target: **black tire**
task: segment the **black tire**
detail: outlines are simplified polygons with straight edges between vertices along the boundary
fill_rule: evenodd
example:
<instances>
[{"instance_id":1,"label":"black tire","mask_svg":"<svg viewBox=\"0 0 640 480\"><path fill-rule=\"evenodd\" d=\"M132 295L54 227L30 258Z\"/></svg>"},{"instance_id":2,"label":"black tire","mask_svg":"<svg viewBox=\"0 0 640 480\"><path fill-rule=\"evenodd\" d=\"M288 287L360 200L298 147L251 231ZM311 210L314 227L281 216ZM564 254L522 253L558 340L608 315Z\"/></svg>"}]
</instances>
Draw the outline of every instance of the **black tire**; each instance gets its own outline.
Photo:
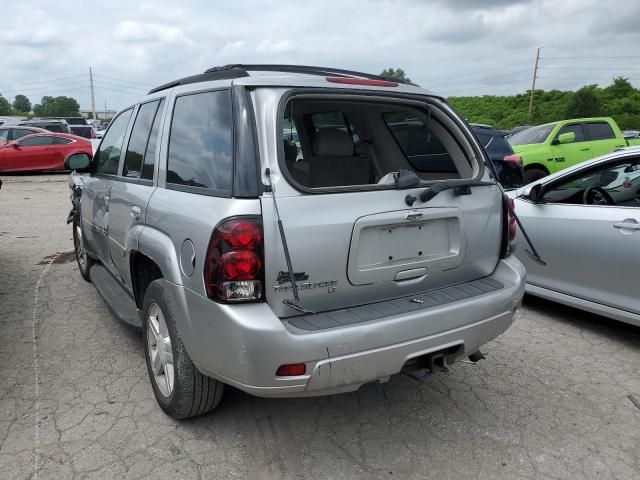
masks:
<instances>
[{"instance_id":1,"label":"black tire","mask_svg":"<svg viewBox=\"0 0 640 480\"><path fill-rule=\"evenodd\" d=\"M80 237L84 237L80 222L77 215L73 222L73 234L74 248L76 259L80 273L84 280L90 282L89 272L92 266L95 262L88 254L82 245L82 241Z\"/></svg>"},{"instance_id":2,"label":"black tire","mask_svg":"<svg viewBox=\"0 0 640 480\"><path fill-rule=\"evenodd\" d=\"M143 306L144 317L143 322L143 335L146 363L151 384L158 403L167 414L176 419L184 419L204 414L214 409L219 403L223 395L224 384L200 373L191 360L183 344L175 322L175 311L167 280L159 279L153 281L148 287L145 294ZM153 371L149 341L150 308L154 305L159 307L163 316L171 343L171 349L173 356L173 387L168 396L163 393Z\"/></svg>"},{"instance_id":3,"label":"black tire","mask_svg":"<svg viewBox=\"0 0 640 480\"><path fill-rule=\"evenodd\" d=\"M529 184L542 178L548 175L547 171L537 168L532 168L524 171L524 185Z\"/></svg>"}]
</instances>

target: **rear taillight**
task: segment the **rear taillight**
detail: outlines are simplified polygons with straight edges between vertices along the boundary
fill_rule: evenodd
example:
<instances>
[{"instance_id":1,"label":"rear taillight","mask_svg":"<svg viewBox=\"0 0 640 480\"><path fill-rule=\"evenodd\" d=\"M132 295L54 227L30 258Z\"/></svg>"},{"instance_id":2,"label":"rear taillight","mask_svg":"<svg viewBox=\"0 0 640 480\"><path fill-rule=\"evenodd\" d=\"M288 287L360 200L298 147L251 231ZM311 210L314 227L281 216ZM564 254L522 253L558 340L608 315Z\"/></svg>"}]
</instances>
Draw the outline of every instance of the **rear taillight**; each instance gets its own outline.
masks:
<instances>
[{"instance_id":1,"label":"rear taillight","mask_svg":"<svg viewBox=\"0 0 640 480\"><path fill-rule=\"evenodd\" d=\"M248 217L228 219L222 223L214 230L208 248L206 262L204 268L204 281L208 297L214 300L222 302L235 302L258 301L262 299L264 279L263 240L262 224L260 218Z\"/></svg>"},{"instance_id":2,"label":"rear taillight","mask_svg":"<svg viewBox=\"0 0 640 480\"><path fill-rule=\"evenodd\" d=\"M522 165L522 159L523 158L518 155L507 155L503 157L503 161L508 163L512 163L518 165Z\"/></svg>"},{"instance_id":3,"label":"rear taillight","mask_svg":"<svg viewBox=\"0 0 640 480\"><path fill-rule=\"evenodd\" d=\"M508 238L509 242L513 242L515 239L517 230L517 226L515 218L512 212L515 208L515 204L513 199L509 197L507 200L508 208L509 206L508 213Z\"/></svg>"},{"instance_id":4,"label":"rear taillight","mask_svg":"<svg viewBox=\"0 0 640 480\"><path fill-rule=\"evenodd\" d=\"M517 224L515 218L511 212L515 207L514 200L504 193L503 200L503 222L502 243L501 247L500 258L506 258L513 252L514 248L513 243L515 239L517 230Z\"/></svg>"},{"instance_id":5,"label":"rear taillight","mask_svg":"<svg viewBox=\"0 0 640 480\"><path fill-rule=\"evenodd\" d=\"M290 364L282 365L277 369L276 374L278 376L298 376L306 374L306 365L303 363L300 364Z\"/></svg>"}]
</instances>

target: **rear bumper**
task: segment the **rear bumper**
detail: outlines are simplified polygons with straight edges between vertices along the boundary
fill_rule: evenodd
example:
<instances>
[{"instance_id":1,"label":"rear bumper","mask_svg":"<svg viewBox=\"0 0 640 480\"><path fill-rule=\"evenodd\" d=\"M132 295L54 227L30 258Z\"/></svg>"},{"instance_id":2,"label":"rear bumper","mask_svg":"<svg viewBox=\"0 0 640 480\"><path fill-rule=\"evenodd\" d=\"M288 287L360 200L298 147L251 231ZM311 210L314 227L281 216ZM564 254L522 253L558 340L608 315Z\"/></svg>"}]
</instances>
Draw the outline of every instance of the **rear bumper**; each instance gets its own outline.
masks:
<instances>
[{"instance_id":1,"label":"rear bumper","mask_svg":"<svg viewBox=\"0 0 640 480\"><path fill-rule=\"evenodd\" d=\"M218 304L178 285L173 286L172 293L182 339L194 363L204 373L252 394L273 397L288 397L322 395L357 390L362 384L384 379L399 372L405 363L413 358L450 347L459 347L449 362L467 356L506 330L511 324L524 293L524 266L514 257L500 261L490 278L504 285L499 290L434 307L389 316L370 321L313 331L299 329L278 318L267 304L225 305ZM306 375L294 377L277 377L275 373L278 366L292 363L306 363Z\"/></svg>"}]
</instances>

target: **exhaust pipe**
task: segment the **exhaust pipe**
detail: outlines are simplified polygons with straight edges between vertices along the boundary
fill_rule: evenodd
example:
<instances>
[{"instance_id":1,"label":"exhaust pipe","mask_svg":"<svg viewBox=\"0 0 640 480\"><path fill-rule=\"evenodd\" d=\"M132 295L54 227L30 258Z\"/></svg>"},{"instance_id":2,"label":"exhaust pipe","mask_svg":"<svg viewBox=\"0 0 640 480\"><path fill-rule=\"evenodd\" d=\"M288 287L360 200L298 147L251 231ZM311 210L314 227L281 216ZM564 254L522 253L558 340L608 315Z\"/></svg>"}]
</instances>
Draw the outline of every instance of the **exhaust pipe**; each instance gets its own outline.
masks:
<instances>
[{"instance_id":1,"label":"exhaust pipe","mask_svg":"<svg viewBox=\"0 0 640 480\"><path fill-rule=\"evenodd\" d=\"M468 358L471 362L476 363L486 358L484 354L479 350L473 352Z\"/></svg>"}]
</instances>

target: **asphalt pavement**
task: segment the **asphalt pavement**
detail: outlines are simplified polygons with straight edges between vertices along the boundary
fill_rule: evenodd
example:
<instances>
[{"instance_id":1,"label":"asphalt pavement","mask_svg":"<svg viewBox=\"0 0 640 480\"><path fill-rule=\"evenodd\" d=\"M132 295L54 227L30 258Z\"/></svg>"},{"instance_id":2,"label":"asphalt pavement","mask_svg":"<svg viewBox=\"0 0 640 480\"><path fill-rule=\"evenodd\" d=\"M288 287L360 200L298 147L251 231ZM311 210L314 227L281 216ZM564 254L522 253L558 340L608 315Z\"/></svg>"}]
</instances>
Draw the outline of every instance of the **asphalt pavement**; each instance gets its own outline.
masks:
<instances>
[{"instance_id":1,"label":"asphalt pavement","mask_svg":"<svg viewBox=\"0 0 640 480\"><path fill-rule=\"evenodd\" d=\"M205 416L180 422L165 415L157 406L147 377L141 337L112 317L93 287L79 276L74 258L71 228L64 223L70 207L66 175L3 176L0 192L0 478L5 479L234 479L428 479L541 479L545 478L640 479L640 410L628 396L640 399L640 329L537 299L527 298L512 328L482 349L487 358L479 363L459 362L444 373L415 378L398 374L387 383L366 385L357 392L329 397L298 399L262 399L228 388L219 409Z\"/></svg>"}]
</instances>

